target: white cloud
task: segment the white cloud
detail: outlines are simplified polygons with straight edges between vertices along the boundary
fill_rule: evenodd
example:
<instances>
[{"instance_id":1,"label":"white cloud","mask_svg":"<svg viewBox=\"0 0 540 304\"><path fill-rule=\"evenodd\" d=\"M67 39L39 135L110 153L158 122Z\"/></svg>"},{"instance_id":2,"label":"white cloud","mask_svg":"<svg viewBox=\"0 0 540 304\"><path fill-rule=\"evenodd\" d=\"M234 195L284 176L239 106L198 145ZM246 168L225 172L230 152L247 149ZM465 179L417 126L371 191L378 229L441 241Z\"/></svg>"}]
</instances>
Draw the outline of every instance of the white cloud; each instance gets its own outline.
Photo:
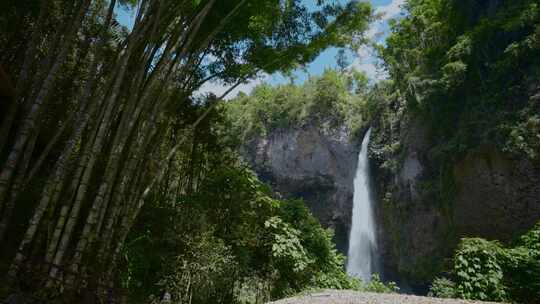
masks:
<instances>
[{"instance_id":1,"label":"white cloud","mask_svg":"<svg viewBox=\"0 0 540 304\"><path fill-rule=\"evenodd\" d=\"M388 20L397 16L402 12L401 5L405 4L405 0L393 0L392 2L384 6L377 7L376 12L377 13L382 14L382 17L384 21L388 21Z\"/></svg>"},{"instance_id":2,"label":"white cloud","mask_svg":"<svg viewBox=\"0 0 540 304\"><path fill-rule=\"evenodd\" d=\"M382 36L383 32L384 25L391 19L397 17L402 11L401 7L405 4L405 0L393 0L392 2L386 5L377 7L375 10L375 14L379 16L379 19L372 23L366 34L367 38L379 40L380 37L376 36Z\"/></svg>"},{"instance_id":3,"label":"white cloud","mask_svg":"<svg viewBox=\"0 0 540 304\"><path fill-rule=\"evenodd\" d=\"M229 100L234 98L241 92L248 94L253 90L253 88L269 78L269 75L265 74L254 79L250 80L246 83L241 84L225 96L224 100ZM199 94L203 95L208 93L212 93L217 96L221 96L223 94L228 90L229 90L232 85L226 85L222 83L216 82L207 82L194 94L199 95Z\"/></svg>"},{"instance_id":4,"label":"white cloud","mask_svg":"<svg viewBox=\"0 0 540 304\"><path fill-rule=\"evenodd\" d=\"M385 71L378 68L376 62L372 61L365 61L363 62L359 60L357 60L353 62L349 68L364 72L369 79L372 80L382 80L388 77Z\"/></svg>"},{"instance_id":5,"label":"white cloud","mask_svg":"<svg viewBox=\"0 0 540 304\"><path fill-rule=\"evenodd\" d=\"M392 2L386 5L377 7L374 12L381 18L371 24L370 27L366 33L367 38L376 42L381 42L385 35L384 29L389 20L398 16L402 11L401 7L405 2L405 0L393 0ZM379 80L385 78L386 74L378 69L375 63L377 59L375 57L374 51L370 46L364 45L357 50L358 58L352 63L350 67L361 71L365 72L368 77L373 80Z\"/></svg>"},{"instance_id":6,"label":"white cloud","mask_svg":"<svg viewBox=\"0 0 540 304\"><path fill-rule=\"evenodd\" d=\"M367 75L369 79L376 79L377 77L377 67L372 63L363 63L358 61L354 61L352 65L352 68L362 71Z\"/></svg>"}]
</instances>

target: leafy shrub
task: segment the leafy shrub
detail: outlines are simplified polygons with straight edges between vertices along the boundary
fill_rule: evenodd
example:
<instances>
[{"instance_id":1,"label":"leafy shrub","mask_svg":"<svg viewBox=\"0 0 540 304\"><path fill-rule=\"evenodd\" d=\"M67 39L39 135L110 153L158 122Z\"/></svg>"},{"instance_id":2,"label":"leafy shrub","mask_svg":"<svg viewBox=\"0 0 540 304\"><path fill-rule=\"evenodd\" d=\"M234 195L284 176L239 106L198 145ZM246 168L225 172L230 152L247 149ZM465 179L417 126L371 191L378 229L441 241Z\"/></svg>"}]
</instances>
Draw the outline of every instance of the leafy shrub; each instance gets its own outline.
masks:
<instances>
[{"instance_id":1,"label":"leafy shrub","mask_svg":"<svg viewBox=\"0 0 540 304\"><path fill-rule=\"evenodd\" d=\"M500 301L507 300L507 289L503 281L503 270L502 266L505 252L499 243L495 241L489 241L478 238L472 238L468 239L463 239L454 258L454 269L456 277L456 291L458 296L465 299L474 299Z\"/></svg>"},{"instance_id":2,"label":"leafy shrub","mask_svg":"<svg viewBox=\"0 0 540 304\"><path fill-rule=\"evenodd\" d=\"M445 298L454 298L456 297L456 293L455 284L454 282L446 278L436 278L433 282L430 287L430 292L429 290L428 296L432 297Z\"/></svg>"},{"instance_id":3,"label":"leafy shrub","mask_svg":"<svg viewBox=\"0 0 540 304\"><path fill-rule=\"evenodd\" d=\"M523 111L519 115L519 120L500 126L503 133L507 134L508 139L503 149L508 152L517 153L521 152L526 155L531 159L538 160L540 156L540 116L537 114L533 115L527 111Z\"/></svg>"},{"instance_id":4,"label":"leafy shrub","mask_svg":"<svg viewBox=\"0 0 540 304\"><path fill-rule=\"evenodd\" d=\"M526 303L540 303L540 221L532 230L520 237L514 248L506 248L496 241L489 241L479 238L463 238L454 257L454 265L452 271L455 281L439 278L433 281L430 291L430 295L438 297L458 297L468 299L473 299L497 301L512 301Z\"/></svg>"},{"instance_id":5,"label":"leafy shrub","mask_svg":"<svg viewBox=\"0 0 540 304\"><path fill-rule=\"evenodd\" d=\"M344 280L339 283L346 282L346 285L337 285L341 287L336 287L336 285L330 286L324 286L324 284L315 284L310 287L292 295L306 295L315 292L319 292L326 289L346 289L358 291L362 292L385 293L397 293L399 290L399 288L395 282L383 282L378 274L373 274L370 281L368 283L364 283L363 281L357 278L349 276L346 273L342 272L344 276ZM335 281L335 277L328 274L321 273L323 276Z\"/></svg>"},{"instance_id":6,"label":"leafy shrub","mask_svg":"<svg viewBox=\"0 0 540 304\"><path fill-rule=\"evenodd\" d=\"M354 289L357 283L347 275L344 269L344 257L338 253L332 241L332 231L323 228L301 200L278 200L271 197L268 187L259 181L251 171L243 167L225 167L215 168L194 193L180 196L177 202L148 204L142 214L146 224L134 231L125 249L125 273L123 281L125 287L135 292L138 300L148 298L151 293L155 302L160 300L155 296L166 293L176 302L207 303L259 303L313 289Z\"/></svg>"},{"instance_id":7,"label":"leafy shrub","mask_svg":"<svg viewBox=\"0 0 540 304\"><path fill-rule=\"evenodd\" d=\"M379 275L377 274L373 274L370 281L367 283L362 283L360 289L362 291L368 292L383 293L394 293L399 291L399 287L398 289L396 282L389 282L385 283L381 280Z\"/></svg>"},{"instance_id":8,"label":"leafy shrub","mask_svg":"<svg viewBox=\"0 0 540 304\"><path fill-rule=\"evenodd\" d=\"M345 257L337 252L332 241L333 234L332 230L322 228L318 221L309 211L301 200L286 200L281 202L278 212L280 218L287 227L277 224L282 228L277 230L273 229L273 249L285 250L279 253L278 259L274 252L273 267L277 270L279 275L275 282L275 289L272 294L278 298L283 296L296 294L301 291L317 289L352 289L356 286L354 280L345 273L344 268ZM299 267L303 267L301 271L294 271ZM292 233L295 236L283 237ZM277 237L283 238L277 242ZM288 258L283 260L283 256Z\"/></svg>"},{"instance_id":9,"label":"leafy shrub","mask_svg":"<svg viewBox=\"0 0 540 304\"><path fill-rule=\"evenodd\" d=\"M158 284L171 295L171 299L175 302L182 303L188 302L199 303L207 303L212 302L219 303L225 301L230 297L233 290L235 274L238 268L234 257L229 247L225 245L223 241L213 236L211 232L207 232L188 240L189 248L185 254L176 257L168 270L168 273L160 280Z\"/></svg>"},{"instance_id":10,"label":"leafy shrub","mask_svg":"<svg viewBox=\"0 0 540 304\"><path fill-rule=\"evenodd\" d=\"M304 271L313 260L309 259L302 245L299 237L301 233L298 229L292 228L290 224L284 222L281 218L274 216L264 223L265 227L272 231L271 252L276 264L282 264L281 270L291 271L297 273Z\"/></svg>"},{"instance_id":11,"label":"leafy shrub","mask_svg":"<svg viewBox=\"0 0 540 304\"><path fill-rule=\"evenodd\" d=\"M532 230L520 237L516 247L508 250L507 258L505 266L505 280L509 287L511 299L521 302L528 303L540 303L540 222L538 222Z\"/></svg>"}]
</instances>

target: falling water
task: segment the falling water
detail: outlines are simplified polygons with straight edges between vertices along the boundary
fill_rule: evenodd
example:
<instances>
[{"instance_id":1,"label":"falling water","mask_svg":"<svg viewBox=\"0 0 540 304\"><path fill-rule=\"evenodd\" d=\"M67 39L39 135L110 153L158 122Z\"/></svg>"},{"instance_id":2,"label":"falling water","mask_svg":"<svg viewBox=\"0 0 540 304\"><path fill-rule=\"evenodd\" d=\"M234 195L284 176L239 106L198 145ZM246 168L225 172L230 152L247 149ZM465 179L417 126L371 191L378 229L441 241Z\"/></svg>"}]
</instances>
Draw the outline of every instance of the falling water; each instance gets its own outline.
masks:
<instances>
[{"instance_id":1,"label":"falling water","mask_svg":"<svg viewBox=\"0 0 540 304\"><path fill-rule=\"evenodd\" d=\"M371 129L369 129L365 135L362 142L361 149L358 159L358 164L354 184L352 224L349 241L347 272L352 275L361 279L365 282L369 281L376 265L376 249L375 224L373 212L373 200L370 192L369 183L369 170L368 151Z\"/></svg>"}]
</instances>

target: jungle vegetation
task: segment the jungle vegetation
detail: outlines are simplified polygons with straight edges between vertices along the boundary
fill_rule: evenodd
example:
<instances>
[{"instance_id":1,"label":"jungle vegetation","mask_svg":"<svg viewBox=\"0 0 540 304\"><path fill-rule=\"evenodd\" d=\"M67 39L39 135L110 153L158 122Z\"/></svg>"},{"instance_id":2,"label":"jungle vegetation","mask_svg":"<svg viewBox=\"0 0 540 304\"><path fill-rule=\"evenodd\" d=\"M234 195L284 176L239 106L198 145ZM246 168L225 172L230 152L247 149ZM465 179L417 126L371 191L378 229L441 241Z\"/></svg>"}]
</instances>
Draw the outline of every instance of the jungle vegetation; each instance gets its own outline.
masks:
<instances>
[{"instance_id":1,"label":"jungle vegetation","mask_svg":"<svg viewBox=\"0 0 540 304\"><path fill-rule=\"evenodd\" d=\"M540 2L532 0L516 0L509 1L408 0L404 6L405 12L401 18L392 22L386 44L377 48L389 77L379 99L383 105L378 120L385 131L378 140L381 144L375 156L384 160L389 172L396 172L403 149L399 136L399 121L413 119L427 126L430 133L431 149L428 154L434 171L429 189L433 199L430 203L438 205L443 213L452 207L454 185L452 170L453 164L469 152L483 146L494 147L512 157L525 159L537 168L540 149ZM510 245L478 238L468 238L461 240L453 258L442 276L432 283L432 294L437 296L526 303L538 303L540 299L538 224Z\"/></svg>"},{"instance_id":2,"label":"jungle vegetation","mask_svg":"<svg viewBox=\"0 0 540 304\"><path fill-rule=\"evenodd\" d=\"M492 145L536 163L540 156L540 5L537 0L407 0L401 17L391 23L389 38L376 49L389 79L371 83L364 74L346 69L325 71L323 75L310 77L304 84L261 85L225 104L224 97L239 85L263 73L288 72L309 63L328 47L355 48L367 42L366 33L375 12L365 1L315 1L315 11L299 0L3 0L0 4L0 266L0 298L22 296L31 301L57 303L113 301L160 303L165 294L177 303L259 303L308 290L325 288L396 291L376 278L367 286L347 276L343 268L344 257L334 249L331 231L322 227L300 200L279 200L243 162L236 151L241 143L276 129L318 124L322 130L343 127L358 137L371 122L386 128L381 149L373 152L391 171L399 166L400 141L393 128L405 115L417 117L431 128L433 143L432 155L440 177L444 178L451 163L475 146ZM447 275L433 282L432 295L532 303L540 291L538 226L510 245L475 238L462 240ZM229 87L223 95L197 93L209 81ZM119 24L119 11L133 13L133 27ZM450 185L443 179L437 199L445 200Z\"/></svg>"}]
</instances>

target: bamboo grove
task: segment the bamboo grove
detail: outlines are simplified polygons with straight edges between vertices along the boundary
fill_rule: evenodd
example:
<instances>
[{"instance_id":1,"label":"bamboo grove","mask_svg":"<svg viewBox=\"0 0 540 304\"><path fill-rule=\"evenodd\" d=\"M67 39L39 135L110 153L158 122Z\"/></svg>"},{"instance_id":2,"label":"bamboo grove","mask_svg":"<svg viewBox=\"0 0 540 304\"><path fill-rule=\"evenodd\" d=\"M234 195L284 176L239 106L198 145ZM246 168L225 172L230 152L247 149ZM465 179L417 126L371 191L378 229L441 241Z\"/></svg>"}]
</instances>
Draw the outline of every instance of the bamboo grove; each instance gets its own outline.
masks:
<instances>
[{"instance_id":1,"label":"bamboo grove","mask_svg":"<svg viewBox=\"0 0 540 304\"><path fill-rule=\"evenodd\" d=\"M124 241L145 201L167 175L190 176L182 172L171 172L169 165L180 151L187 151L196 139L197 129L220 100L236 86L259 74L287 70L311 61L325 48L362 43L371 12L369 4L352 2L345 5L319 3L315 12L300 1L256 0L142 0L138 1L94 0L27 0L23 1L1 1L0 30L0 63L13 84L13 95L1 99L0 237L2 244L2 281L20 285L21 278L31 278L34 288L63 286L64 290L78 290L90 286L113 286L116 265ZM197 94L200 87L210 81L217 82L229 88L222 96ZM133 13L133 26L129 28L118 23L117 15L122 9ZM185 192L189 181L178 178L166 186Z\"/></svg>"}]
</instances>

